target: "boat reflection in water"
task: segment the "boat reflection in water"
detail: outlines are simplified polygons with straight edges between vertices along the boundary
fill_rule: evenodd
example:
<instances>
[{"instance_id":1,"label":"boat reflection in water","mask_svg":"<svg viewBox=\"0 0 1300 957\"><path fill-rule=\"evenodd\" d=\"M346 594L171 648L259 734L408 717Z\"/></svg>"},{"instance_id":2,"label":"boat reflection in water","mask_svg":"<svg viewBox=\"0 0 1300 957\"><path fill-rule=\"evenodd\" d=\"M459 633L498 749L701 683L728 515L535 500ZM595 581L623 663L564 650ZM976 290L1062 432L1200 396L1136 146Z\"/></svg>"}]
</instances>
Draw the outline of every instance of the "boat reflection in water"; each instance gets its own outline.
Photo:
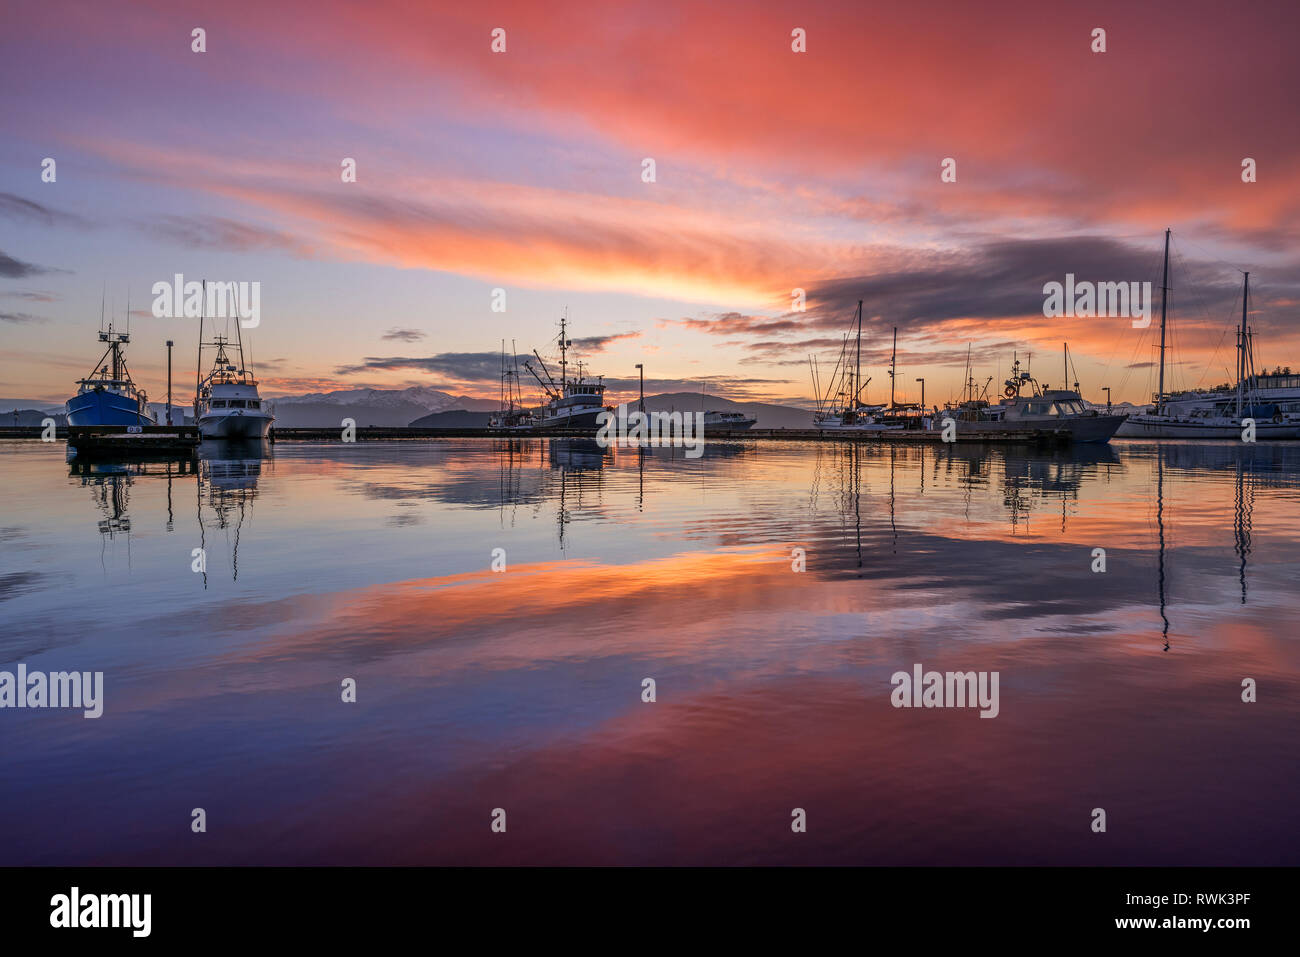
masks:
<instances>
[{"instance_id":1,"label":"boat reflection in water","mask_svg":"<svg viewBox=\"0 0 1300 957\"><path fill-rule=\"evenodd\" d=\"M229 544L232 580L238 581L240 535L258 491L258 483L265 467L269 469L273 463L271 444L265 439L245 439L241 440L203 440L198 448L199 466L197 489L200 544L204 557L202 579L205 589L208 583L206 560L208 552L208 532L213 531L224 532Z\"/></svg>"},{"instance_id":2,"label":"boat reflection in water","mask_svg":"<svg viewBox=\"0 0 1300 957\"><path fill-rule=\"evenodd\" d=\"M97 523L100 534L109 540L119 535L128 535L131 529L130 500L132 487L136 482L161 480L166 482L167 531L174 531L174 482L191 480L196 475L196 464L192 459L162 456L158 457L132 457L130 461L120 462L82 459L75 457L68 459L69 475L78 480L80 485L91 490L95 504L102 516Z\"/></svg>"}]
</instances>

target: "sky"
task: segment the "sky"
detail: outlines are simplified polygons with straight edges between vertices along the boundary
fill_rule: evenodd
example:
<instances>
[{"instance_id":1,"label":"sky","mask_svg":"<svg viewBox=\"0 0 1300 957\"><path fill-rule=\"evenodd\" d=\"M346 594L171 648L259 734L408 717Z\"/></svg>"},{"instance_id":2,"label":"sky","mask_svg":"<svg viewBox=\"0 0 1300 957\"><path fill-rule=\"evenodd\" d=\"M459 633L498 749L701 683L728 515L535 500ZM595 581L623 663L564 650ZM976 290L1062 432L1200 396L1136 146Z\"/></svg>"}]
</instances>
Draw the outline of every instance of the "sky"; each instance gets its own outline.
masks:
<instances>
[{"instance_id":1,"label":"sky","mask_svg":"<svg viewBox=\"0 0 1300 957\"><path fill-rule=\"evenodd\" d=\"M897 327L896 398L941 402L958 395L967 372L1000 386L1016 353L1048 385L1059 386L1066 341L1085 397L1145 402L1154 388L1164 229L1172 231L1168 383L1180 389L1231 380L1243 269L1251 272L1250 317L1258 366L1300 368L1300 123L1296 123L1300 67L1291 50L1300 17L1295 3L852 3L602 3L254 2L0 3L0 396L62 403L98 358L101 311L130 328L129 366L155 401L165 395L166 339L175 340L177 369L193 368L197 322L152 316L152 284L174 277L261 283L261 320L245 339L265 395L420 385L474 397L496 397L501 346L546 355L566 310L579 355L619 399L634 396L641 362L647 393L704 389L727 398L811 404L810 354L827 380L861 299L868 401L887 400L893 331ZM1045 318L1043 285L1069 275L1091 282L1153 282L1157 317L1146 329L1123 317ZM344 158L356 160L356 182L341 175ZM1255 182L1243 182L1244 159L1255 160ZM42 180L44 159L55 159L55 181ZM493 30L504 30L505 52L493 52ZM942 180L943 160L954 159L955 181Z\"/></svg>"}]
</instances>

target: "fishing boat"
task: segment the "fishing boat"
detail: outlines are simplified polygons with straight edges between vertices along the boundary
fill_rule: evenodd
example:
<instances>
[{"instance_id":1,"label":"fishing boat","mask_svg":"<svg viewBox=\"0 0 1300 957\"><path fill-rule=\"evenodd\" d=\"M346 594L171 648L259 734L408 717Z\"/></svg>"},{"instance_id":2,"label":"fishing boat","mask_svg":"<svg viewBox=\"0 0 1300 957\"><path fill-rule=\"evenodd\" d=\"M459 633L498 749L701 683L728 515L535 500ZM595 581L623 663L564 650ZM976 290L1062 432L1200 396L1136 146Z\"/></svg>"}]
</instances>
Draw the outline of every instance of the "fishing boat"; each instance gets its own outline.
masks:
<instances>
[{"instance_id":1,"label":"fishing boat","mask_svg":"<svg viewBox=\"0 0 1300 957\"><path fill-rule=\"evenodd\" d=\"M1300 439L1300 376L1283 375L1263 376L1255 372L1253 343L1254 333L1248 324L1249 272L1244 272L1240 326L1236 331L1236 385L1234 391L1214 390L1208 393L1167 396L1165 392L1166 336L1168 309L1170 229L1165 232L1161 317L1160 365L1158 391L1154 394L1152 411L1132 414L1118 433L1121 437L1242 440L1247 420L1253 421L1256 439Z\"/></svg>"},{"instance_id":2,"label":"fishing boat","mask_svg":"<svg viewBox=\"0 0 1300 957\"><path fill-rule=\"evenodd\" d=\"M581 361L577 363L577 376L570 376L568 372L568 351L573 341L567 338L567 316L561 318L558 338L560 377L557 382L536 349L533 354L542 370L540 374L529 361L525 359L525 366L543 388L548 401L541 407L539 426L543 428L596 429L599 425L599 417L602 412L613 411L604 405L605 384L602 377L590 377L585 374Z\"/></svg>"},{"instance_id":3,"label":"fishing boat","mask_svg":"<svg viewBox=\"0 0 1300 957\"><path fill-rule=\"evenodd\" d=\"M900 416L886 416L886 407L882 405L870 405L862 400L862 394L871 378L862 376L861 355L861 339L863 303L860 299L855 315L855 330L852 334L846 333L837 363L824 392L821 385L819 372L815 359L809 357L817 406L813 416L814 428L825 431L870 432L902 430L907 424Z\"/></svg>"},{"instance_id":4,"label":"fishing boat","mask_svg":"<svg viewBox=\"0 0 1300 957\"><path fill-rule=\"evenodd\" d=\"M226 336L215 335L206 344L203 339L203 320L201 316L196 377L195 419L203 439L262 439L267 437L275 417L260 397L258 383L246 365L240 323L236 320L236 339L234 344L239 362L232 362L226 348L232 344ZM200 379L205 346L215 350L213 365L207 376Z\"/></svg>"},{"instance_id":5,"label":"fishing boat","mask_svg":"<svg viewBox=\"0 0 1300 957\"><path fill-rule=\"evenodd\" d=\"M1022 371L1018 356L1013 356L1011 375L1004 383L1003 397L995 404L983 398L970 398L947 410L956 425L957 432L989 433L1048 430L1077 443L1104 443L1109 441L1127 418L1127 414L1105 414L1093 408L1083 399L1076 383L1074 389L1053 389L1039 383L1028 370ZM931 428L941 428L944 415L930 419ZM1068 380L1069 356L1067 345L1065 362Z\"/></svg>"},{"instance_id":6,"label":"fishing boat","mask_svg":"<svg viewBox=\"0 0 1300 957\"><path fill-rule=\"evenodd\" d=\"M78 392L64 403L69 426L143 426L156 424L155 417L149 408L146 392L135 385L127 367L122 347L130 341L129 333L114 332L111 322L107 330L98 333L99 342L107 344L106 350L90 375L77 381Z\"/></svg>"},{"instance_id":7,"label":"fishing boat","mask_svg":"<svg viewBox=\"0 0 1300 957\"><path fill-rule=\"evenodd\" d=\"M526 432L536 428L540 420L533 410L523 407L517 356L513 351L508 362L503 339L501 359L500 396L500 409L489 417L489 429L511 432Z\"/></svg>"}]
</instances>

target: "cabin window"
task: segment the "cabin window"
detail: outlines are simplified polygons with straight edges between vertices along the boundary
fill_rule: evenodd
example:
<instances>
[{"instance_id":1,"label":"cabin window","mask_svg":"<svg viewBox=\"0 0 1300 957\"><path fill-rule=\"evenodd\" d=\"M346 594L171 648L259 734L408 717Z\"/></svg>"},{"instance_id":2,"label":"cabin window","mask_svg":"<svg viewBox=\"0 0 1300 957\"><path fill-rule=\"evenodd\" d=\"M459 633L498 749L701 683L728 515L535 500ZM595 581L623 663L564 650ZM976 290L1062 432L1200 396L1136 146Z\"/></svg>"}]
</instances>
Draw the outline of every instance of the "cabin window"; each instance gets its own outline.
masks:
<instances>
[{"instance_id":1,"label":"cabin window","mask_svg":"<svg viewBox=\"0 0 1300 957\"><path fill-rule=\"evenodd\" d=\"M1054 407L1049 414L1049 404L1044 402L1028 402L1025 410L1027 414L1035 415L1056 414Z\"/></svg>"},{"instance_id":2,"label":"cabin window","mask_svg":"<svg viewBox=\"0 0 1300 957\"><path fill-rule=\"evenodd\" d=\"M227 404L226 400L213 400L211 404L211 408L226 408Z\"/></svg>"}]
</instances>

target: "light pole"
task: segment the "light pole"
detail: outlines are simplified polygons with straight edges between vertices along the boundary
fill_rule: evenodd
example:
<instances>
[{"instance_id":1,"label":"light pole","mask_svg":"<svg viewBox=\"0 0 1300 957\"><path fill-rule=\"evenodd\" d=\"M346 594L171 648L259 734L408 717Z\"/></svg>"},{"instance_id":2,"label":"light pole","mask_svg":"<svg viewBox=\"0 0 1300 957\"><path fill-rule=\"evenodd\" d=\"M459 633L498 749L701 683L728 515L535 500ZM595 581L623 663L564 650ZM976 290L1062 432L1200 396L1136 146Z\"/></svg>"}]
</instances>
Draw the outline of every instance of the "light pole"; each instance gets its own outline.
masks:
<instances>
[{"instance_id":1,"label":"light pole","mask_svg":"<svg viewBox=\"0 0 1300 957\"><path fill-rule=\"evenodd\" d=\"M921 384L921 404L923 411L925 406L924 395L924 387L925 379L922 377L915 380Z\"/></svg>"},{"instance_id":2,"label":"light pole","mask_svg":"<svg viewBox=\"0 0 1300 957\"><path fill-rule=\"evenodd\" d=\"M1111 395L1111 387L1103 387L1103 391L1107 392L1107 409L1108 415L1112 411Z\"/></svg>"},{"instance_id":3,"label":"light pole","mask_svg":"<svg viewBox=\"0 0 1300 957\"><path fill-rule=\"evenodd\" d=\"M174 343L172 340L167 340L166 344L168 352L168 361L166 421L166 425L170 427L172 424L172 351Z\"/></svg>"},{"instance_id":4,"label":"light pole","mask_svg":"<svg viewBox=\"0 0 1300 957\"><path fill-rule=\"evenodd\" d=\"M644 415L644 375L643 364L639 363L634 366L638 369L640 378L640 388L639 411Z\"/></svg>"}]
</instances>

